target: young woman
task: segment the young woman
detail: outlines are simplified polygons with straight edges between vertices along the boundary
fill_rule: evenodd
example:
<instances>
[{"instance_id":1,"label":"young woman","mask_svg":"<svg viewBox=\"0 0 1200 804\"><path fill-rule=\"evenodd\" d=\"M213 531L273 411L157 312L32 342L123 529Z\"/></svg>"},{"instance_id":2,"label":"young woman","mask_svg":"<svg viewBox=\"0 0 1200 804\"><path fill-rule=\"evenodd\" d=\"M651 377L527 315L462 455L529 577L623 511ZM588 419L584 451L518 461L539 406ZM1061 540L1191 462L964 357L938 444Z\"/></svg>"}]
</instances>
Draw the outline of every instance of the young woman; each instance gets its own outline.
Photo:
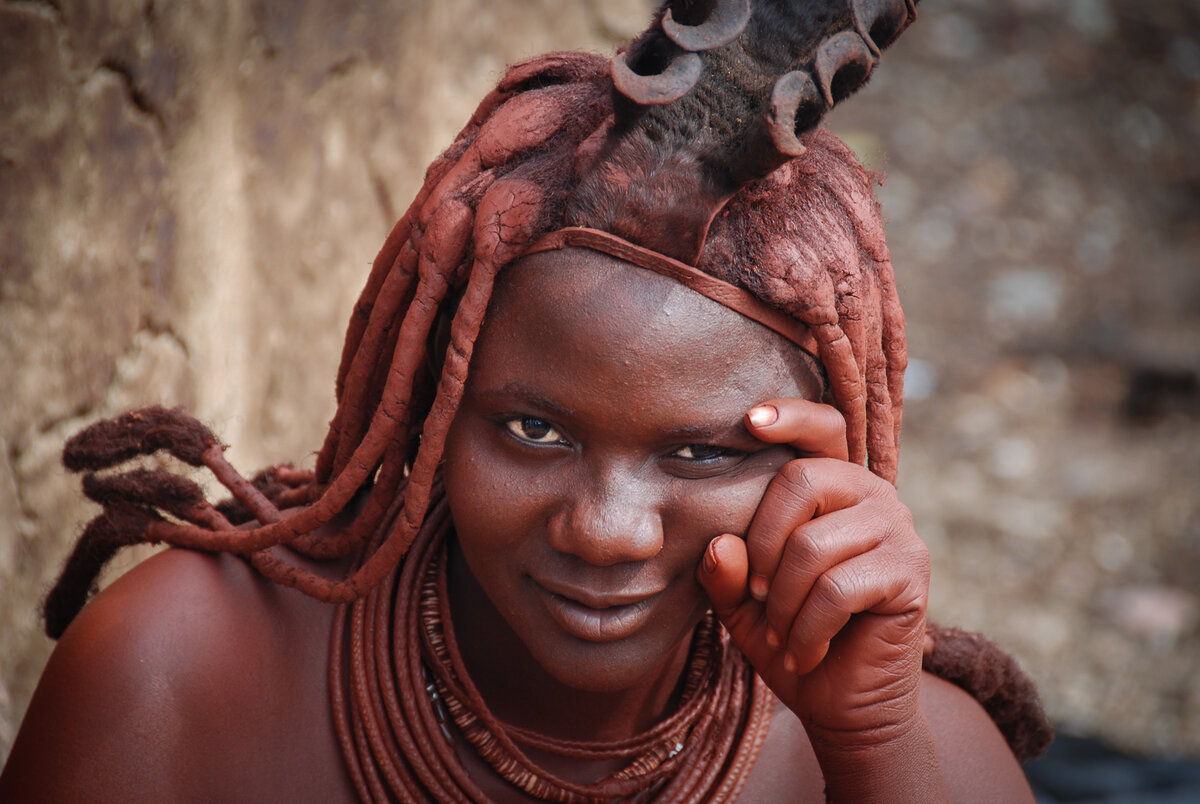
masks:
<instances>
[{"instance_id":1,"label":"young woman","mask_svg":"<svg viewBox=\"0 0 1200 804\"><path fill-rule=\"evenodd\" d=\"M427 176L425 187L384 245L351 321L337 383L338 409L313 474L276 466L248 484L222 460L219 440L181 412L150 408L93 426L69 443L64 458L106 512L90 525L46 606L48 630L61 636L0 782L4 800L855 801L1030 800L1016 757L1038 752L1049 738L1032 690L1010 661L977 637L926 625L929 558L894 490L904 359L903 323L870 179L840 141L812 127L827 108L858 85L913 13L903 0L824 8L721 2L677 5L613 63L580 54L553 54L513 67ZM101 471L157 450L213 471L235 500L213 508L191 482L159 470ZM97 569L122 543L161 540L180 547L145 561L80 610Z\"/></svg>"}]
</instances>

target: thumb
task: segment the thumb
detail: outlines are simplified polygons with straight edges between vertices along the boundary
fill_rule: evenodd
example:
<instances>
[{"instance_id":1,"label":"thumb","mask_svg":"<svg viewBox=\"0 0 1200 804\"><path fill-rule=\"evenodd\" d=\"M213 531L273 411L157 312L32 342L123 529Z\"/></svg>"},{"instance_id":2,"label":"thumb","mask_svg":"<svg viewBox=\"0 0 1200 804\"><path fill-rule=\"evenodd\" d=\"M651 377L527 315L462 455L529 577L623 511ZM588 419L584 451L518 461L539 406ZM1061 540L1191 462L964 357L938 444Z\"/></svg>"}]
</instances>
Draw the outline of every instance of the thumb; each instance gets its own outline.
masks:
<instances>
[{"instance_id":1,"label":"thumb","mask_svg":"<svg viewBox=\"0 0 1200 804\"><path fill-rule=\"evenodd\" d=\"M749 560L745 541L733 535L725 534L713 539L706 549L701 565L697 571L697 580L707 594L718 617L724 619L735 612L741 604L749 600L748 585Z\"/></svg>"}]
</instances>

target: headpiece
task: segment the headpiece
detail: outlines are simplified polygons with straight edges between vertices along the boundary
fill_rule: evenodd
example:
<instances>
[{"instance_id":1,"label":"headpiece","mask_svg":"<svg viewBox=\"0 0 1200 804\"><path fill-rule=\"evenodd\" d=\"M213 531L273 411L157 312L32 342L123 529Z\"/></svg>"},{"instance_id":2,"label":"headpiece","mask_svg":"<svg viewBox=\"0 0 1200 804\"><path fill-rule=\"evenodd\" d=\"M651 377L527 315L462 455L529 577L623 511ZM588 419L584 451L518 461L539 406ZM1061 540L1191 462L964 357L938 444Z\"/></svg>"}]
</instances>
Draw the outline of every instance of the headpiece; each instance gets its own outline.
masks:
<instances>
[{"instance_id":1,"label":"headpiece","mask_svg":"<svg viewBox=\"0 0 1200 804\"><path fill-rule=\"evenodd\" d=\"M582 149L577 169L585 175L568 205L568 222L603 230L694 266L701 256L713 218L740 188L762 178L807 149L800 139L835 105L866 82L881 54L916 17L916 0L755 0L677 0L663 5L652 27L612 60L612 78L616 93L612 129Z\"/></svg>"}]
</instances>

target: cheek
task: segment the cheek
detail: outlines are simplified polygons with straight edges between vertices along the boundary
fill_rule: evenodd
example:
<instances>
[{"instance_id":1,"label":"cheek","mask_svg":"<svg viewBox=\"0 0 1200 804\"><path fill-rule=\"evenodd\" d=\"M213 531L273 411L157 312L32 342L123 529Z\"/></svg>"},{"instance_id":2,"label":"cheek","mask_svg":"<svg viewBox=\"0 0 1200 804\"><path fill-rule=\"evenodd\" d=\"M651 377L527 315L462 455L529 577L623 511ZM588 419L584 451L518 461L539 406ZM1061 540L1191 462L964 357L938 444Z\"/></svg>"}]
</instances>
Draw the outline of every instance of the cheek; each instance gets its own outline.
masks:
<instances>
[{"instance_id":1,"label":"cheek","mask_svg":"<svg viewBox=\"0 0 1200 804\"><path fill-rule=\"evenodd\" d=\"M670 532L679 534L677 541L686 542L689 551L699 556L710 540L725 533L745 537L758 506L771 481L777 476L778 472L794 455L788 448L778 448L763 456L754 469L735 479L701 485L690 482L683 486L673 501L671 518L665 523Z\"/></svg>"},{"instance_id":2,"label":"cheek","mask_svg":"<svg viewBox=\"0 0 1200 804\"><path fill-rule=\"evenodd\" d=\"M447 438L442 471L446 489L446 494L455 528L461 541L465 536L471 542L471 535L478 530L478 524L485 520L486 512L496 499L503 499L503 483L501 478L484 470L481 452L478 446L477 427L463 425L456 421L452 426Z\"/></svg>"},{"instance_id":3,"label":"cheek","mask_svg":"<svg viewBox=\"0 0 1200 804\"><path fill-rule=\"evenodd\" d=\"M460 426L457 421L447 439L442 471L453 522L464 549L472 552L497 550L513 546L536 531L536 524L543 516L545 496L517 466L494 455L494 439L486 429L491 423L475 421Z\"/></svg>"}]
</instances>

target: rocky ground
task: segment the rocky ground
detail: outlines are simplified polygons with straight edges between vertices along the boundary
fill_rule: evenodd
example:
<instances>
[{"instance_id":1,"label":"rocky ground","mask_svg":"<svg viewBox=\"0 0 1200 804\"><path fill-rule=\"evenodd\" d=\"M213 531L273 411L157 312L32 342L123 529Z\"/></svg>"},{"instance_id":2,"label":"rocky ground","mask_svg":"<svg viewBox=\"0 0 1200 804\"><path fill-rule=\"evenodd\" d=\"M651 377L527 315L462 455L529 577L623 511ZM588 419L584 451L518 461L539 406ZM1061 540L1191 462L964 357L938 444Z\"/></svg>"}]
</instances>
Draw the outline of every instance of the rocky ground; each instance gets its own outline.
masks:
<instances>
[{"instance_id":1,"label":"rocky ground","mask_svg":"<svg viewBox=\"0 0 1200 804\"><path fill-rule=\"evenodd\" d=\"M875 99L902 94L905 107L851 104L833 125L888 172L881 194L910 327L910 370L900 485L935 556L934 616L986 632L1018 655L1042 687L1047 708L1064 733L1097 736L1136 753L1200 754L1200 332L1200 5L1182 2L1024 0L1012 3L927 3L919 21L866 91Z\"/></svg>"},{"instance_id":2,"label":"rocky ground","mask_svg":"<svg viewBox=\"0 0 1200 804\"><path fill-rule=\"evenodd\" d=\"M924 0L919 23L904 36L860 98L834 114L829 124L888 177L880 192L910 328L911 355L900 488L935 556L934 617L986 633L1017 655L1041 686L1047 709L1064 734L1098 739L1133 756L1200 757L1200 153L1200 5L1193 0ZM141 11L89 27L74 3L5 3L6 17L74 51L5 88L4 103L34 115L0 139L0 222L10 230L37 210L4 186L57 187L56 242L73 242L67 225L106 235L89 243L86 260L141 264L149 273L128 292L150 298L98 363L84 344L71 352L95 380L42 356L27 288L54 265L77 256L54 252L19 276L21 239L5 236L0 365L17 377L59 370L49 391L17 386L1 416L0 520L4 663L0 670L0 754L6 747L48 646L33 634L32 606L82 511L58 507L69 486L49 469L63 436L82 422L144 399L120 383L166 388L251 447L241 460L249 466L302 455L327 412L327 399L299 420L227 405L210 380L228 369L219 356L239 350L247 364L273 367L269 375L237 368L255 396L306 400L317 393L295 384L305 372L329 376L335 347L310 346L309 365L291 363L289 336L320 315L340 323L346 313L316 311L334 292L318 289L325 269L351 285L375 245L436 146L401 138L406 121L443 141L467 112L448 108L459 95L478 98L503 61L553 44L605 48L626 32L601 11L575 15L570 39L556 38L548 4L515 29L539 32L505 51L480 32L458 38L452 74L402 72L378 30L401 24L413 49L441 39L416 26L416 10L392 20L327 1L294 18L256 2L247 17L209 34L223 73L198 60L201 23ZM306 318L240 334L225 319L192 313L198 279L216 257L246 268L234 278L279 310L302 307ZM104 178L95 141L108 127L120 135L146 193L96 207L74 219L60 206L79 181ZM61 84L100 110L93 130L60 125L50 157L21 143L52 129L36 103ZM1113 756L1064 740L1064 768L1117 768ZM1150 800L1074 788L1061 773L1044 800ZM116 198L131 174L118 165L99 186ZM273 286L282 265L302 272L303 283ZM234 192L247 206L223 217L222 194ZM231 89L242 104L231 112L213 87ZM456 31L453 16L427 23L433 33ZM212 162L197 160L215 139L225 150ZM87 304L57 310L69 318L90 315ZM204 346L233 332L242 346ZM53 157L55 184L36 178ZM225 141L221 114L236 117ZM99 269L96 287L114 287Z\"/></svg>"}]
</instances>

